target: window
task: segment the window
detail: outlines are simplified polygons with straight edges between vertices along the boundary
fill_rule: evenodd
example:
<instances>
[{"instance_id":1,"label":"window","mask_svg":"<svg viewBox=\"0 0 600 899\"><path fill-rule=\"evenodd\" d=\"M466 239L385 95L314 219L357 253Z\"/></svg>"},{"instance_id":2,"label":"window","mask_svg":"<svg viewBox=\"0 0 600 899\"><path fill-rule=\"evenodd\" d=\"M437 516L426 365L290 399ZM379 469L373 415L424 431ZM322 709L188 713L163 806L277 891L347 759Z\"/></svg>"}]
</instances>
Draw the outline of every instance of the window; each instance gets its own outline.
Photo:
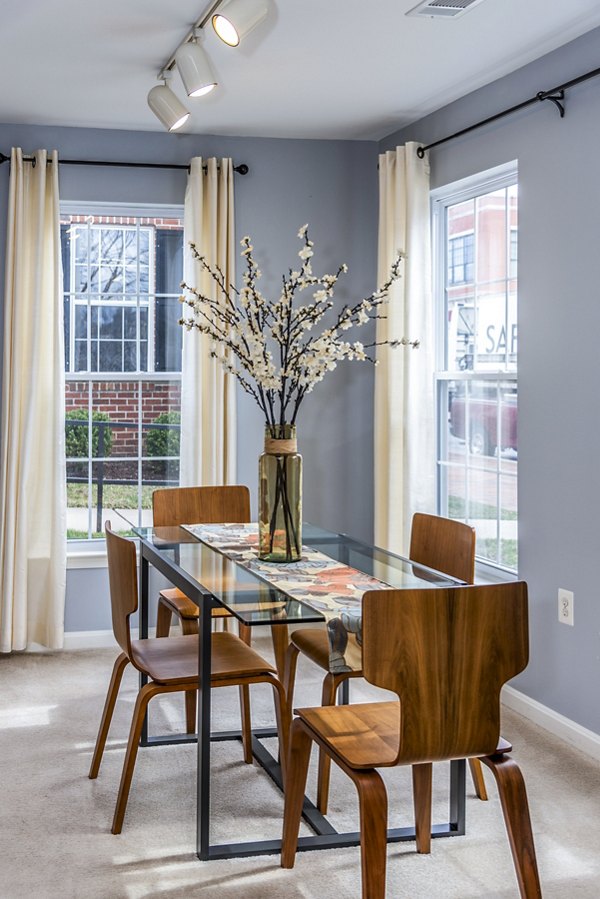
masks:
<instances>
[{"instance_id":1,"label":"window","mask_svg":"<svg viewBox=\"0 0 600 899\"><path fill-rule=\"evenodd\" d=\"M517 233L518 200L516 163L433 192L435 291L439 322L438 361L436 374L438 411L438 513L469 522L477 528L477 560L504 569L517 570L517 488L518 454L517 423Z\"/></svg>"},{"instance_id":2,"label":"window","mask_svg":"<svg viewBox=\"0 0 600 899\"><path fill-rule=\"evenodd\" d=\"M472 232L461 236L451 237L448 242L448 284L457 284L473 280L474 268L474 236Z\"/></svg>"},{"instance_id":3,"label":"window","mask_svg":"<svg viewBox=\"0 0 600 899\"><path fill-rule=\"evenodd\" d=\"M134 210L117 206L76 208L64 206L61 210L61 234L63 259L66 385L67 525L69 539L103 538L104 521L110 517L114 529L128 531L128 522L140 524L151 520L151 493L156 486L178 485L181 360L180 295L183 253L182 209Z\"/></svg>"}]
</instances>

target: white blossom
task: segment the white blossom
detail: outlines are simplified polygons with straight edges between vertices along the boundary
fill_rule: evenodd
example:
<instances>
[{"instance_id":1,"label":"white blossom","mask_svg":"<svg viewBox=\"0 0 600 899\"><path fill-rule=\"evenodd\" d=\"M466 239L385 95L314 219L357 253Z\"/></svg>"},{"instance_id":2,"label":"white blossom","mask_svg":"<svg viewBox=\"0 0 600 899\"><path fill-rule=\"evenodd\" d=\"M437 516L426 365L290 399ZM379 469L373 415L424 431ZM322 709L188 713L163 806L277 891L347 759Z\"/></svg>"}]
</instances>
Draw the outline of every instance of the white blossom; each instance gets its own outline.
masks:
<instances>
[{"instance_id":1,"label":"white blossom","mask_svg":"<svg viewBox=\"0 0 600 899\"><path fill-rule=\"evenodd\" d=\"M331 298L340 276L348 271L346 264L341 265L335 274L314 275L311 260L314 255L313 244L309 237L307 224L297 232L304 245L298 254L302 262L301 271L290 270L276 303L268 302L256 285L262 274L254 261L251 239L247 235L240 241L245 267L239 292L191 243L193 255L215 284L214 292L206 295L182 281L180 302L191 309L191 318L182 318L179 323L188 330L195 329L209 338L209 353L258 402L268 424L293 423L304 397L342 360L377 361L369 355L369 349L386 344L390 346L418 346L418 342L404 338L368 344L341 340L341 334L383 316L380 307L386 303L390 286L400 275L401 253L392 266L387 281L369 296L353 304L344 305L336 315ZM305 290L312 290L312 301L303 305L296 299ZM333 323L318 332L317 327L327 314Z\"/></svg>"}]
</instances>

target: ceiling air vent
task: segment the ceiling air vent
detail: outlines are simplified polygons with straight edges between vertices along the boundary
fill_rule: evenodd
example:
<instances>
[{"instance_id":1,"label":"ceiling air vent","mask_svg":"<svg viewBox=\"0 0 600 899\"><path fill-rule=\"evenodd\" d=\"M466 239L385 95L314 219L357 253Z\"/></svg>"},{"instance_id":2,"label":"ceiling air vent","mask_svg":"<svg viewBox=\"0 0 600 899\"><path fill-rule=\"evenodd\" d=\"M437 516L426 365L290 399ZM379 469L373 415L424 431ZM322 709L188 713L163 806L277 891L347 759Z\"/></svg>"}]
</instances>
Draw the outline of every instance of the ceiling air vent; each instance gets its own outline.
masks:
<instances>
[{"instance_id":1,"label":"ceiling air vent","mask_svg":"<svg viewBox=\"0 0 600 899\"><path fill-rule=\"evenodd\" d=\"M433 18L445 18L456 17L472 9L484 0L425 0L406 13L406 15Z\"/></svg>"}]
</instances>

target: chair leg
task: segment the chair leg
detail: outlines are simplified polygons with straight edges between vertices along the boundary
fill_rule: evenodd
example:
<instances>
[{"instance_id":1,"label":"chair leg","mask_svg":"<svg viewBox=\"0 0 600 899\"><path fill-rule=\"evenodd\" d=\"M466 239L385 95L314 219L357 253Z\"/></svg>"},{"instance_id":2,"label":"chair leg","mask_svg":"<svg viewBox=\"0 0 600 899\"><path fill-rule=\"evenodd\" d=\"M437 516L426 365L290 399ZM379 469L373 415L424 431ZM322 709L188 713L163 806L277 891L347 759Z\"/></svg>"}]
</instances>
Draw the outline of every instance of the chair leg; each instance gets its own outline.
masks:
<instances>
[{"instance_id":1,"label":"chair leg","mask_svg":"<svg viewBox=\"0 0 600 899\"><path fill-rule=\"evenodd\" d=\"M158 686L151 681L139 690L134 710L121 778L111 832L118 835L121 831L137 754L142 727L148 704L151 698L160 692L164 692L164 688Z\"/></svg>"},{"instance_id":2,"label":"chair leg","mask_svg":"<svg viewBox=\"0 0 600 899\"><path fill-rule=\"evenodd\" d=\"M318 777L317 784L317 806L322 815L327 814L330 777L331 760L328 754L319 747ZM323 681L321 706L330 706L335 704L337 691L338 687L341 682L339 675L328 673Z\"/></svg>"},{"instance_id":3,"label":"chair leg","mask_svg":"<svg viewBox=\"0 0 600 899\"><path fill-rule=\"evenodd\" d=\"M488 801L488 796L482 770L481 762L475 758L470 758L468 761L475 790L477 797L483 801Z\"/></svg>"},{"instance_id":4,"label":"chair leg","mask_svg":"<svg viewBox=\"0 0 600 899\"><path fill-rule=\"evenodd\" d=\"M294 690L298 656L299 656L299 650L291 641L286 651L284 663L284 679L283 681L286 692L287 702L290 715L292 714Z\"/></svg>"},{"instance_id":5,"label":"chair leg","mask_svg":"<svg viewBox=\"0 0 600 899\"><path fill-rule=\"evenodd\" d=\"M196 733L197 697L197 690L190 690L185 692L184 700L185 704L186 728L186 733L191 734ZM198 621L194 618L181 618L182 635L191 635L198 634Z\"/></svg>"},{"instance_id":6,"label":"chair leg","mask_svg":"<svg viewBox=\"0 0 600 899\"><path fill-rule=\"evenodd\" d=\"M279 742L279 760L281 768L282 781L285 788L289 757L289 742L290 738L289 723L289 716L285 689L281 682L273 677L268 680L272 684L274 691L274 696L276 719Z\"/></svg>"},{"instance_id":7,"label":"chair leg","mask_svg":"<svg viewBox=\"0 0 600 899\"><path fill-rule=\"evenodd\" d=\"M240 704L244 760L247 764L252 762L252 740L251 717L250 694L248 685L240 685ZM249 646L251 645L251 628L238 621L238 630L240 639Z\"/></svg>"},{"instance_id":8,"label":"chair leg","mask_svg":"<svg viewBox=\"0 0 600 899\"><path fill-rule=\"evenodd\" d=\"M358 791L360 810L362 891L362 899L385 899L386 866L387 856L387 793L382 779L376 770L350 772Z\"/></svg>"},{"instance_id":9,"label":"chair leg","mask_svg":"<svg viewBox=\"0 0 600 899\"><path fill-rule=\"evenodd\" d=\"M281 868L293 868L295 860L300 823L305 791L312 741L301 719L297 719L292 723L285 793L284 815L281 860Z\"/></svg>"},{"instance_id":10,"label":"chair leg","mask_svg":"<svg viewBox=\"0 0 600 899\"><path fill-rule=\"evenodd\" d=\"M271 630L275 661L275 665L279 679L283 684L285 671L285 656L289 643L289 632L286 624L271 625Z\"/></svg>"},{"instance_id":11,"label":"chair leg","mask_svg":"<svg viewBox=\"0 0 600 899\"><path fill-rule=\"evenodd\" d=\"M417 853L430 853L431 847L432 788L432 763L425 763L412 766L413 799L414 807Z\"/></svg>"},{"instance_id":12,"label":"chair leg","mask_svg":"<svg viewBox=\"0 0 600 899\"><path fill-rule=\"evenodd\" d=\"M488 766L494 775L498 788L518 883L521 899L541 899L542 896L525 785L521 771L515 761L507 755L496 755L480 759L484 764Z\"/></svg>"},{"instance_id":13,"label":"chair leg","mask_svg":"<svg viewBox=\"0 0 600 899\"><path fill-rule=\"evenodd\" d=\"M171 609L159 598L157 609L156 626L156 637L169 637L172 615Z\"/></svg>"},{"instance_id":14,"label":"chair leg","mask_svg":"<svg viewBox=\"0 0 600 899\"><path fill-rule=\"evenodd\" d=\"M243 753L245 763L250 764L252 761L252 734L250 704L250 693L248 685L239 685L240 707Z\"/></svg>"},{"instance_id":15,"label":"chair leg","mask_svg":"<svg viewBox=\"0 0 600 899\"><path fill-rule=\"evenodd\" d=\"M95 747L89 772L89 778L94 779L98 776L99 770L114 709L124 670L129 663L129 659L125 653L121 653L115 661L107 694Z\"/></svg>"}]
</instances>

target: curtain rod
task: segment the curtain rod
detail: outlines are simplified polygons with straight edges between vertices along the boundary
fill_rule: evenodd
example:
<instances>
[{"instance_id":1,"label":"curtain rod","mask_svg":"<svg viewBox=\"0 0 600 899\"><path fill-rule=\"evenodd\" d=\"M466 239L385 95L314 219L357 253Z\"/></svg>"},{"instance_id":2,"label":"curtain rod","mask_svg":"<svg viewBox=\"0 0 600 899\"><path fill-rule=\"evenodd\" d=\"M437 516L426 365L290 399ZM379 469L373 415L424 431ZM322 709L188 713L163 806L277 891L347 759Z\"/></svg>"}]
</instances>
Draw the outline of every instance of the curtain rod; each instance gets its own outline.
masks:
<instances>
[{"instance_id":1,"label":"curtain rod","mask_svg":"<svg viewBox=\"0 0 600 899\"><path fill-rule=\"evenodd\" d=\"M186 170L189 172L190 168L189 164L169 164L146 162L93 161L84 160L59 159L59 165L74 165L104 167L129 167L148 168L169 169ZM249 168L247 164L241 164L233 167L234 171L242 175L248 174ZM0 151L0 165L5 162L10 161L10 157ZM24 161L32 161L35 165L35 157L29 156L23 156ZM205 172L207 167L203 166Z\"/></svg>"},{"instance_id":2,"label":"curtain rod","mask_svg":"<svg viewBox=\"0 0 600 899\"><path fill-rule=\"evenodd\" d=\"M422 159L426 151L461 136L490 123L536 103L548 100L552 102L558 110L560 117L564 118L565 110L563 102L565 98L565 91L569 88L592 78L600 75L600 67L547 91L540 91L533 97L463 129L428 145L417 147L417 155Z\"/></svg>"}]
</instances>

